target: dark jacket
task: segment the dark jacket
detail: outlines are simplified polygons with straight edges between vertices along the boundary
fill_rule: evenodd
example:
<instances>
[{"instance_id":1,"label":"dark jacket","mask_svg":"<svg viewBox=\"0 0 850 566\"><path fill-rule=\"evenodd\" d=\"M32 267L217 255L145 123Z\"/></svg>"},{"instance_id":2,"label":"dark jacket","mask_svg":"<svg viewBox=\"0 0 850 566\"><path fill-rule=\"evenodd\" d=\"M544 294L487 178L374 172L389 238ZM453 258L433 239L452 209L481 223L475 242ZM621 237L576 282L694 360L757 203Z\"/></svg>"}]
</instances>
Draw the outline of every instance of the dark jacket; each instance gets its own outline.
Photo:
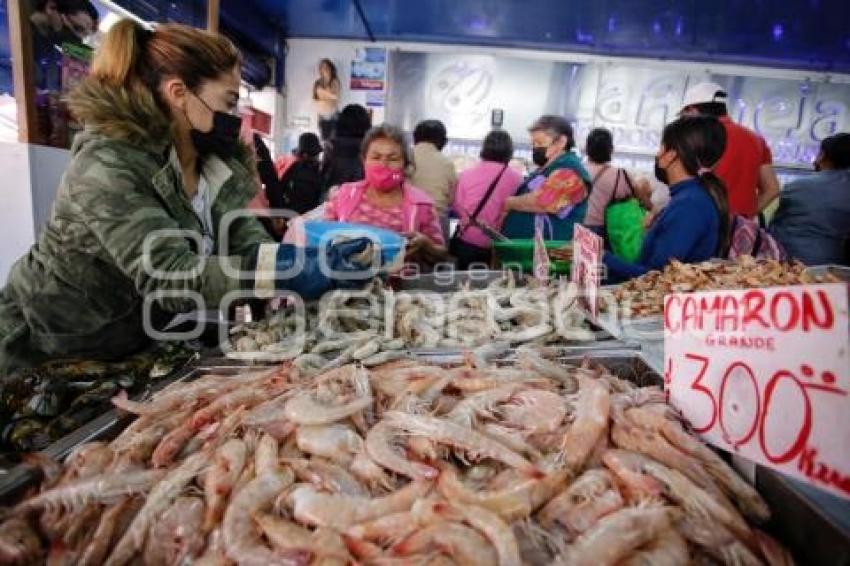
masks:
<instances>
[{"instance_id":1,"label":"dark jacket","mask_svg":"<svg viewBox=\"0 0 850 566\"><path fill-rule=\"evenodd\" d=\"M214 248L221 255L205 258L195 247L203 228L185 191L172 141L171 124L149 94L136 94L89 79L70 98L71 108L87 127L75 138L69 165L61 181L48 225L31 250L12 267L6 287L0 293L0 371L58 357L121 358L146 346L152 341L145 329L145 301L149 303L153 326L174 314L199 308L189 293L215 309L226 294L241 289L240 272L254 265L258 243L272 241L254 216L238 215L225 235L217 232L222 219L245 206L256 193L257 187L249 151L240 145L240 158L224 160L212 155L201 164L210 190Z\"/></svg>"},{"instance_id":2,"label":"dark jacket","mask_svg":"<svg viewBox=\"0 0 850 566\"><path fill-rule=\"evenodd\" d=\"M660 270L673 259L688 263L695 263L707 260L717 255L719 243L720 219L718 209L708 191L704 189L697 179L691 179L676 184L670 187L671 200L655 220L651 227L646 233L640 257L636 264L627 263L610 253L605 253L604 262L608 271L608 282L614 282L639 276L651 270Z\"/></svg>"},{"instance_id":3,"label":"dark jacket","mask_svg":"<svg viewBox=\"0 0 850 566\"><path fill-rule=\"evenodd\" d=\"M771 224L770 230L791 257L796 258L809 265L839 264L850 265L848 250L850 243L850 169L822 171L789 183L780 194L779 206Z\"/></svg>"},{"instance_id":4,"label":"dark jacket","mask_svg":"<svg viewBox=\"0 0 850 566\"><path fill-rule=\"evenodd\" d=\"M359 181L365 177L360 153L362 138L340 137L331 141L325 155L323 174L326 188L338 186L344 183Z\"/></svg>"},{"instance_id":5,"label":"dark jacket","mask_svg":"<svg viewBox=\"0 0 850 566\"><path fill-rule=\"evenodd\" d=\"M271 208L292 210L300 215L316 208L321 202L324 190L324 185L318 161L307 159L299 159L288 168L283 177L276 182L266 183L266 192Z\"/></svg>"}]
</instances>

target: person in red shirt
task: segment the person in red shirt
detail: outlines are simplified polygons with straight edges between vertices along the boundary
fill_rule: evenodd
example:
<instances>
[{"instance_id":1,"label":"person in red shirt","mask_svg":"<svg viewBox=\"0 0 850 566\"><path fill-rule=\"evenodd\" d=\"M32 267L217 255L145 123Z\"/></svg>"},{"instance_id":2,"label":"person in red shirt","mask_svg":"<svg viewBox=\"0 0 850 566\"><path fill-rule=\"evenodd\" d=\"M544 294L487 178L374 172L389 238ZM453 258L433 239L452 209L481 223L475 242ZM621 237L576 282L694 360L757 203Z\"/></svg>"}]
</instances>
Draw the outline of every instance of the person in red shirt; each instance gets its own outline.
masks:
<instances>
[{"instance_id":1,"label":"person in red shirt","mask_svg":"<svg viewBox=\"0 0 850 566\"><path fill-rule=\"evenodd\" d=\"M725 128L727 139L726 148L722 157L713 169L714 173L725 183L728 192L730 213L752 218L758 215L779 195L780 185L772 164L772 157L770 149L762 136L751 130L732 121L727 112L726 100L727 94L724 88L716 83L705 82L694 85L685 94L681 114L688 115L703 114L717 117Z\"/></svg>"}]
</instances>

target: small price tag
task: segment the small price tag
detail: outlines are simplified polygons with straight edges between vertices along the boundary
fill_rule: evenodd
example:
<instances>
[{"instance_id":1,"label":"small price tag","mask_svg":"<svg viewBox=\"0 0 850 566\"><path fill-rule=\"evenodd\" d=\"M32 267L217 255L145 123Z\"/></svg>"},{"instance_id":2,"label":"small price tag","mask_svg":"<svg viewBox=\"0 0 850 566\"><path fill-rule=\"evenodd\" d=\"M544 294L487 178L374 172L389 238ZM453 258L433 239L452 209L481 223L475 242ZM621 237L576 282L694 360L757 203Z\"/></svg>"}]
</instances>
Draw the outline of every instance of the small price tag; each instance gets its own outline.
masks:
<instances>
[{"instance_id":1,"label":"small price tag","mask_svg":"<svg viewBox=\"0 0 850 566\"><path fill-rule=\"evenodd\" d=\"M711 444L850 499L850 367L848 325L848 288L843 283L668 295L665 299L664 318L665 340L665 389L669 398L702 437Z\"/></svg>"},{"instance_id":2,"label":"small price tag","mask_svg":"<svg viewBox=\"0 0 850 566\"><path fill-rule=\"evenodd\" d=\"M571 274L571 279L579 288L581 299L585 303L585 307L594 318L598 318L598 292L600 284L600 279L603 239L577 222L574 226L573 249L573 260Z\"/></svg>"}]
</instances>

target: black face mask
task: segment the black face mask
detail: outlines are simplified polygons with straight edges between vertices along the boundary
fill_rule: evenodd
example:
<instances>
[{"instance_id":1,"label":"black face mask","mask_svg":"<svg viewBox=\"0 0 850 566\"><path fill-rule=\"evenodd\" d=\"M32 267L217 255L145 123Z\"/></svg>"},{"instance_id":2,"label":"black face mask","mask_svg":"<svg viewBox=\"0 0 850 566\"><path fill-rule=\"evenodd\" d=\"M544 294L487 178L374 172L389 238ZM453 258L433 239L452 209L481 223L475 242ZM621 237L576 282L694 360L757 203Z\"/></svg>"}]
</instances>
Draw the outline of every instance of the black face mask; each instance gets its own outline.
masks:
<instances>
[{"instance_id":1,"label":"black face mask","mask_svg":"<svg viewBox=\"0 0 850 566\"><path fill-rule=\"evenodd\" d=\"M666 185L668 185L668 178L666 170L662 169L659 164L657 156L656 156L654 167L654 173L657 180Z\"/></svg>"},{"instance_id":2,"label":"black face mask","mask_svg":"<svg viewBox=\"0 0 850 566\"><path fill-rule=\"evenodd\" d=\"M241 128L242 120L239 116L235 116L224 112L212 110L202 99L196 96L213 114L213 126L209 132L202 132L193 127L190 132L191 139L197 152L202 156L213 153L224 159L230 158L234 155Z\"/></svg>"},{"instance_id":3,"label":"black face mask","mask_svg":"<svg viewBox=\"0 0 850 566\"><path fill-rule=\"evenodd\" d=\"M547 148L541 147L534 147L532 151L532 159L535 164L539 167L543 166L547 163L548 159L546 155Z\"/></svg>"}]
</instances>

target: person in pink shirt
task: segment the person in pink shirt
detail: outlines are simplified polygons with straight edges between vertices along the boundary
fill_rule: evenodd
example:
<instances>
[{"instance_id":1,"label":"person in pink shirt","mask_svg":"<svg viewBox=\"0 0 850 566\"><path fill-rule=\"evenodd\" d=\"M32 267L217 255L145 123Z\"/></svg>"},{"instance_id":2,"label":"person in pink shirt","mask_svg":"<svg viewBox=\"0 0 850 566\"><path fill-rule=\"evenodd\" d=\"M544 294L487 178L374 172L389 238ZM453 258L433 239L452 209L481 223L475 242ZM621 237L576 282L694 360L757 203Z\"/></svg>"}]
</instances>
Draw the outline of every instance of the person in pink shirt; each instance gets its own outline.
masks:
<instances>
[{"instance_id":1,"label":"person in pink shirt","mask_svg":"<svg viewBox=\"0 0 850 566\"><path fill-rule=\"evenodd\" d=\"M454 200L452 207L460 219L459 227L450 244L450 252L457 260L457 269L466 270L473 264L480 263L490 265L492 241L476 224L489 226L497 230L501 229L502 213L505 202L509 197L514 196L522 181L522 176L508 165L514 153L512 139L507 132L500 130L493 130L485 137L480 155L482 161L460 174Z\"/></svg>"},{"instance_id":2,"label":"person in pink shirt","mask_svg":"<svg viewBox=\"0 0 850 566\"><path fill-rule=\"evenodd\" d=\"M365 180L342 184L326 203L324 209L325 220L366 224L395 231L407 237L407 259L419 263L436 263L446 255L445 244L434 202L426 193L407 182L405 173L410 164L409 152L399 128L384 124L373 128L364 137L361 153L364 165Z\"/></svg>"}]
</instances>

